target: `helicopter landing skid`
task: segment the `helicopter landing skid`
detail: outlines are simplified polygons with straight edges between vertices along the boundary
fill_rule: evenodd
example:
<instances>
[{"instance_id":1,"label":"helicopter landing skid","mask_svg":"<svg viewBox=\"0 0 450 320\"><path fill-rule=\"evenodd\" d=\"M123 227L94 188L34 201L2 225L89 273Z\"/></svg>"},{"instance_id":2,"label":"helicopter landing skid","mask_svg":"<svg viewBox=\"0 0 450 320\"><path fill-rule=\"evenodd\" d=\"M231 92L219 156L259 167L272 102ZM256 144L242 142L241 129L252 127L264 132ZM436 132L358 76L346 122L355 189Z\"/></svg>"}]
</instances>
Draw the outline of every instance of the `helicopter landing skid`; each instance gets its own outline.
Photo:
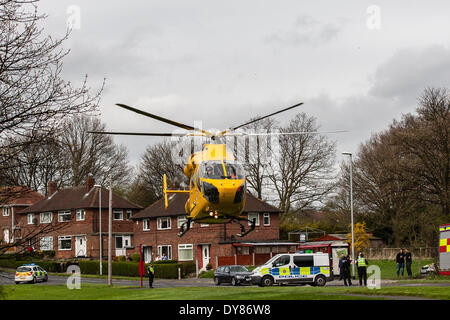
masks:
<instances>
[{"instance_id":1,"label":"helicopter landing skid","mask_svg":"<svg viewBox=\"0 0 450 320\"><path fill-rule=\"evenodd\" d=\"M180 226L179 231L177 234L177 236L182 237L186 232L190 230L191 224L191 218L188 218L186 222L185 222Z\"/></svg>"},{"instance_id":2,"label":"helicopter landing skid","mask_svg":"<svg viewBox=\"0 0 450 320\"><path fill-rule=\"evenodd\" d=\"M241 231L242 232L236 235L239 237L243 237L254 230L255 228L256 220L255 218L251 220L247 219L234 219L231 221L235 222L240 225ZM250 223L250 227L246 232L245 227L245 226L238 221L243 221L243 220L247 221Z\"/></svg>"}]
</instances>

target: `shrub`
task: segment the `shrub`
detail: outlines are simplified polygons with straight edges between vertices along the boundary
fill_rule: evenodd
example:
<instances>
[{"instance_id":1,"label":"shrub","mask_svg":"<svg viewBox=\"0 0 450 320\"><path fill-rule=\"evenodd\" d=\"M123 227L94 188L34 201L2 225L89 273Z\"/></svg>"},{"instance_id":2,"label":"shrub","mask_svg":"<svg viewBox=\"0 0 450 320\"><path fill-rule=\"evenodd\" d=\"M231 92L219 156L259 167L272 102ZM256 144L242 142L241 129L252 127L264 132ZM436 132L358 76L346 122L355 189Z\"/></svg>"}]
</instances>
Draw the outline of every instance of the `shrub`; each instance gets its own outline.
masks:
<instances>
[{"instance_id":1,"label":"shrub","mask_svg":"<svg viewBox=\"0 0 450 320\"><path fill-rule=\"evenodd\" d=\"M140 255L139 253L135 253L131 255L131 260L135 262L139 262L140 260Z\"/></svg>"},{"instance_id":2,"label":"shrub","mask_svg":"<svg viewBox=\"0 0 450 320\"><path fill-rule=\"evenodd\" d=\"M126 256L119 256L118 259L119 262L125 262L126 260Z\"/></svg>"}]
</instances>

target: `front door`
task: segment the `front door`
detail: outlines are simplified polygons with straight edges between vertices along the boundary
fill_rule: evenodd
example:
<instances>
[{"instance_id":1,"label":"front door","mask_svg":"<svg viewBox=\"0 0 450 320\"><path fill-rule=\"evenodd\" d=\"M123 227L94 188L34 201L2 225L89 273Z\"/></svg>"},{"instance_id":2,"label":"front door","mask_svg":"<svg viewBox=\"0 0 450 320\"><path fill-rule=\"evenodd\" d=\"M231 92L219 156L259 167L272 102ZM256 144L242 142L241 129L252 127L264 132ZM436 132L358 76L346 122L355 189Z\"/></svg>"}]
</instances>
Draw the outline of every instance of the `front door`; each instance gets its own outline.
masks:
<instances>
[{"instance_id":1,"label":"front door","mask_svg":"<svg viewBox=\"0 0 450 320\"><path fill-rule=\"evenodd\" d=\"M202 270L206 270L206 266L210 263L210 245L202 245Z\"/></svg>"},{"instance_id":2,"label":"front door","mask_svg":"<svg viewBox=\"0 0 450 320\"><path fill-rule=\"evenodd\" d=\"M76 257L85 257L86 255L86 249L87 247L86 242L86 237L84 236L76 236L75 239L76 243L75 248L75 253Z\"/></svg>"}]
</instances>

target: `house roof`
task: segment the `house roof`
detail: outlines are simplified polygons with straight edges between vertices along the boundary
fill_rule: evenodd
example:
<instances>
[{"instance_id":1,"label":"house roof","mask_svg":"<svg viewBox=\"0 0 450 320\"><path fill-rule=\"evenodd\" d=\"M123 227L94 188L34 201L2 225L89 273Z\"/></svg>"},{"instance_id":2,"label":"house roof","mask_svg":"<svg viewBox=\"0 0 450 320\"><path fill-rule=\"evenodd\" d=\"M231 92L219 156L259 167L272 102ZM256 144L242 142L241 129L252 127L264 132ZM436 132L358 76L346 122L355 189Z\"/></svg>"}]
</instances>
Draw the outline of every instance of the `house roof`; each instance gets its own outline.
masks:
<instances>
[{"instance_id":1,"label":"house roof","mask_svg":"<svg viewBox=\"0 0 450 320\"><path fill-rule=\"evenodd\" d=\"M321 237L314 239L314 241L339 241L343 239L344 238L334 236L329 234L325 235Z\"/></svg>"},{"instance_id":2,"label":"house roof","mask_svg":"<svg viewBox=\"0 0 450 320\"><path fill-rule=\"evenodd\" d=\"M3 205L14 206L29 206L45 198L44 196L37 192L32 190L28 187L24 186L11 186L9 187L0 187L0 205L5 206Z\"/></svg>"},{"instance_id":3,"label":"house roof","mask_svg":"<svg viewBox=\"0 0 450 320\"><path fill-rule=\"evenodd\" d=\"M170 216L177 216L186 214L185 209L185 204L189 197L189 194L179 193L168 196L168 207L169 208L165 209L164 202L164 198L157 201L148 207L134 215L133 215L132 219L137 219L157 217ZM244 212L259 212L278 213L283 212L275 207L257 198L251 194L247 192L246 203L244 208Z\"/></svg>"},{"instance_id":4,"label":"house roof","mask_svg":"<svg viewBox=\"0 0 450 320\"><path fill-rule=\"evenodd\" d=\"M59 190L48 197L21 211L18 213L34 213L55 211L60 210L78 209L99 208L99 189L95 187L91 188L89 192L86 192L85 185L80 187L76 187ZM112 198L112 207L120 209L142 209L142 207L131 202L113 193ZM102 188L101 197L102 208L109 208L109 190Z\"/></svg>"}]
</instances>

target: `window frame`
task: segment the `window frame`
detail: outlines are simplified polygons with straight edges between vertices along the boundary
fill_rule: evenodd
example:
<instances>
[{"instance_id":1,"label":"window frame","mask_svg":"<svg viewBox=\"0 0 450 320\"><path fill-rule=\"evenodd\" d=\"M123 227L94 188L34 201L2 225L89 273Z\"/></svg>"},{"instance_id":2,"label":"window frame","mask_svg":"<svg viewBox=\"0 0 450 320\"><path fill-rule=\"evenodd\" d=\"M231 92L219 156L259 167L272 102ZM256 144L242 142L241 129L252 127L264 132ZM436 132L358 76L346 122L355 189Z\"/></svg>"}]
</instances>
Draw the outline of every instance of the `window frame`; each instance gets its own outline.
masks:
<instances>
[{"instance_id":1,"label":"window frame","mask_svg":"<svg viewBox=\"0 0 450 320\"><path fill-rule=\"evenodd\" d=\"M43 224L48 224L52 222L53 218L53 213L51 212L41 212L39 215L40 223ZM48 215L49 213L50 217L49 221L44 221L43 218L44 215Z\"/></svg>"},{"instance_id":2,"label":"window frame","mask_svg":"<svg viewBox=\"0 0 450 320\"><path fill-rule=\"evenodd\" d=\"M263 213L263 225L266 226L270 226L271 219L270 214L271 213ZM268 223L266 223L266 218L268 219Z\"/></svg>"},{"instance_id":3,"label":"window frame","mask_svg":"<svg viewBox=\"0 0 450 320\"><path fill-rule=\"evenodd\" d=\"M193 244L178 244L178 261L193 261L194 259L194 248ZM191 258L189 259L181 259L181 254L179 253L183 250L186 250L184 251L190 250L191 254Z\"/></svg>"},{"instance_id":4,"label":"window frame","mask_svg":"<svg viewBox=\"0 0 450 320\"><path fill-rule=\"evenodd\" d=\"M68 251L72 250L72 236L58 236L58 251ZM61 241L65 241L63 240L70 240L70 248L68 248L62 249L61 246Z\"/></svg>"},{"instance_id":5,"label":"window frame","mask_svg":"<svg viewBox=\"0 0 450 320\"><path fill-rule=\"evenodd\" d=\"M27 214L27 224L30 225L34 225L35 223L35 215L34 213L31 213ZM31 216L31 220L30 218Z\"/></svg>"},{"instance_id":6,"label":"window frame","mask_svg":"<svg viewBox=\"0 0 450 320\"><path fill-rule=\"evenodd\" d=\"M2 208L2 215L5 217L9 217L11 213L11 209L13 209L9 206L6 206Z\"/></svg>"},{"instance_id":7,"label":"window frame","mask_svg":"<svg viewBox=\"0 0 450 320\"><path fill-rule=\"evenodd\" d=\"M123 209L113 209L113 220L118 221L123 221L124 216L123 211ZM122 218L118 219L117 220L116 216L117 213L120 213L120 217Z\"/></svg>"},{"instance_id":8,"label":"window frame","mask_svg":"<svg viewBox=\"0 0 450 320\"><path fill-rule=\"evenodd\" d=\"M170 230L171 228L171 217L161 217L157 218L157 230ZM168 220L168 227L164 228L161 227L161 224L163 220L164 218L167 222Z\"/></svg>"},{"instance_id":9,"label":"window frame","mask_svg":"<svg viewBox=\"0 0 450 320\"><path fill-rule=\"evenodd\" d=\"M132 210L126 210L125 217L127 221L131 220L132 212Z\"/></svg>"},{"instance_id":10,"label":"window frame","mask_svg":"<svg viewBox=\"0 0 450 320\"><path fill-rule=\"evenodd\" d=\"M71 211L69 210L66 210L62 211L58 211L58 222L64 223L72 221L71 220ZM65 216L69 216L69 219L68 220L60 219Z\"/></svg>"},{"instance_id":11,"label":"window frame","mask_svg":"<svg viewBox=\"0 0 450 320\"><path fill-rule=\"evenodd\" d=\"M145 218L144 220L143 218L143 224L142 222L143 227L143 231L150 231L150 220L149 218ZM147 227L146 229L145 225L146 227L146 222L148 226Z\"/></svg>"},{"instance_id":12,"label":"window frame","mask_svg":"<svg viewBox=\"0 0 450 320\"><path fill-rule=\"evenodd\" d=\"M250 215L256 215L255 227L256 226L260 226L260 216L259 212L249 212L247 216L248 220L252 220L250 219ZM250 221L248 221L248 225L250 226L251 225Z\"/></svg>"},{"instance_id":13,"label":"window frame","mask_svg":"<svg viewBox=\"0 0 450 320\"><path fill-rule=\"evenodd\" d=\"M162 259L163 254L162 249L163 247L167 247L169 250L167 251L171 254L169 255L168 253L167 257L167 260L172 260L172 245L158 245L157 250L159 257Z\"/></svg>"},{"instance_id":14,"label":"window frame","mask_svg":"<svg viewBox=\"0 0 450 320\"><path fill-rule=\"evenodd\" d=\"M76 221L85 221L86 215L86 210L84 209L77 209L76 212ZM79 219L79 213L82 212L83 214L83 215L82 219Z\"/></svg>"},{"instance_id":15,"label":"window frame","mask_svg":"<svg viewBox=\"0 0 450 320\"><path fill-rule=\"evenodd\" d=\"M41 237L40 240L39 244L40 246L40 250L45 251L52 251L54 247L53 236L43 236L45 237ZM43 239L48 239L47 244L51 244L51 248L49 249L48 250L46 246L44 249L42 243Z\"/></svg>"}]
</instances>

